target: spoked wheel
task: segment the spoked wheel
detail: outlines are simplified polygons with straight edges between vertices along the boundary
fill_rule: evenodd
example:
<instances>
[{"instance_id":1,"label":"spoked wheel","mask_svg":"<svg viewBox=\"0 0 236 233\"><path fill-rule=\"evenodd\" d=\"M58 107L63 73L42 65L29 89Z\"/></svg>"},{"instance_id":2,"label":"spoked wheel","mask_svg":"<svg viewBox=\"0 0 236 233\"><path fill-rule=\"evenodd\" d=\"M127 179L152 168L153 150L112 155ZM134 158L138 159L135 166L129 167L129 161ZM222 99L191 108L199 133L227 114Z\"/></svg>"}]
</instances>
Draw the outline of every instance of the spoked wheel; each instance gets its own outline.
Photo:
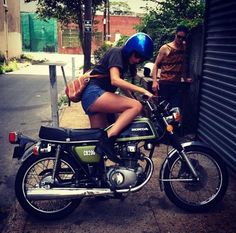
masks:
<instances>
[{"instance_id":1,"label":"spoked wheel","mask_svg":"<svg viewBox=\"0 0 236 233\"><path fill-rule=\"evenodd\" d=\"M27 197L27 190L35 188L49 188L47 187L52 179L52 174L53 168L55 161L55 157L51 156L46 157L31 157L26 161L22 165L19 170L16 177L15 186L16 197L23 208L29 213L41 218L48 219L58 219L64 217L72 212L80 203L81 199L71 200L29 200ZM75 165L68 159L65 158L61 160L61 172L57 175L56 180L62 182L72 182L75 176Z\"/></svg>"},{"instance_id":2,"label":"spoked wheel","mask_svg":"<svg viewBox=\"0 0 236 233\"><path fill-rule=\"evenodd\" d=\"M164 171L164 186L165 192L169 199L175 204L179 207L189 211L195 212L199 212L204 211L214 206L218 202L222 199L227 189L228 183L228 174L222 160L212 151L202 147L198 146L190 146L185 149L186 153L197 173L199 177L199 180L193 180L193 176L185 162L176 153L168 160L168 164Z\"/></svg>"}]
</instances>

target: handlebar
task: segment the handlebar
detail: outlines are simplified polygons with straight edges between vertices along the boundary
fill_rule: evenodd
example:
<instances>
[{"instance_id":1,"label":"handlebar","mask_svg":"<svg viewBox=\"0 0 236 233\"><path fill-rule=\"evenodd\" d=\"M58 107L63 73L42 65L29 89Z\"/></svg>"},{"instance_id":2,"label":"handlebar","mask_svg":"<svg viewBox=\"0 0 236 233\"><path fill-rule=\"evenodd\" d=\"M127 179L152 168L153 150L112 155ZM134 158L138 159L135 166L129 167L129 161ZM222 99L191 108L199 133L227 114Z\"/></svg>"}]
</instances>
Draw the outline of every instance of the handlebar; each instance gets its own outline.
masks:
<instances>
[{"instance_id":1,"label":"handlebar","mask_svg":"<svg viewBox=\"0 0 236 233\"><path fill-rule=\"evenodd\" d=\"M160 97L154 96L151 99L149 96L143 95L142 94L140 102L148 108L148 112L146 112L148 117L156 116L160 116L162 118L164 117L166 121L166 122L171 123L176 122L180 122L181 117L180 115L180 111L178 107L172 108L170 104L167 101Z\"/></svg>"},{"instance_id":2,"label":"handlebar","mask_svg":"<svg viewBox=\"0 0 236 233\"><path fill-rule=\"evenodd\" d=\"M156 110L165 114L165 115L170 113L171 109L170 103L169 103L160 96L154 96L150 98L150 97L146 95L142 95L141 98L140 102L144 105L147 105L150 110L152 111Z\"/></svg>"}]
</instances>

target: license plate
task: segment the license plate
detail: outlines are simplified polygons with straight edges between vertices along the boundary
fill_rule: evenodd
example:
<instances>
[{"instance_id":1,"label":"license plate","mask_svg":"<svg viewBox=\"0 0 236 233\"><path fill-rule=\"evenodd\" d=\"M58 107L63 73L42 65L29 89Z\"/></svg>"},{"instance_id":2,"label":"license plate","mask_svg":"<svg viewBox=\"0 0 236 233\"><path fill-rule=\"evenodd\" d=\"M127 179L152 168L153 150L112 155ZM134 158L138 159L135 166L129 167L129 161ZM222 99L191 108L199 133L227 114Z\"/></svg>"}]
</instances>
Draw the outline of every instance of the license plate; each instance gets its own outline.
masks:
<instances>
[{"instance_id":1,"label":"license plate","mask_svg":"<svg viewBox=\"0 0 236 233\"><path fill-rule=\"evenodd\" d=\"M24 151L24 147L18 146L17 145L14 149L13 156L13 158L21 158L24 153L25 149Z\"/></svg>"}]
</instances>

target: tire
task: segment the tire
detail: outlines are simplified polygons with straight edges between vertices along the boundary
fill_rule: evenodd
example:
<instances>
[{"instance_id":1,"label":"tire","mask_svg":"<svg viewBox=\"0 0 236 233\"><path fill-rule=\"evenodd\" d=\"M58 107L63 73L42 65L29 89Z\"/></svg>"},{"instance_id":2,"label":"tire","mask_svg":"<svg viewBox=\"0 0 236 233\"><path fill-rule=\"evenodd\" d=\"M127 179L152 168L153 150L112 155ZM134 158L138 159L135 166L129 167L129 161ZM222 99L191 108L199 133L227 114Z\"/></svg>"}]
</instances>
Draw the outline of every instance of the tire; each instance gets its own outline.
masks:
<instances>
[{"instance_id":1,"label":"tire","mask_svg":"<svg viewBox=\"0 0 236 233\"><path fill-rule=\"evenodd\" d=\"M20 204L25 211L32 215L43 219L52 220L59 219L64 217L68 215L76 209L80 203L82 199L64 200L40 200L34 201L27 199L27 195L26 192L27 188L39 187L43 187L43 182L51 178L52 172L52 168L55 161L55 157L49 155L44 157L32 155L25 161L19 169L16 176L15 185L15 190L16 196ZM61 167L68 169L66 174L60 174L60 178L59 176L58 179L68 179L72 180L74 176L75 166L68 158L64 157L61 161ZM69 169L69 175L68 173Z\"/></svg>"},{"instance_id":2,"label":"tire","mask_svg":"<svg viewBox=\"0 0 236 233\"><path fill-rule=\"evenodd\" d=\"M215 206L223 197L227 189L228 183L228 175L227 170L221 158L211 150L204 147L198 146L189 146L184 149L187 155L196 171L199 176L200 180L198 181L183 181L183 180L184 179L188 179L193 177L189 169L179 156L177 152L169 159L168 158L168 163L163 172L163 179L177 179L174 181L164 181L164 189L167 196L170 200L172 202L178 207L191 212L203 212ZM182 179L182 182L177 180Z\"/></svg>"}]
</instances>

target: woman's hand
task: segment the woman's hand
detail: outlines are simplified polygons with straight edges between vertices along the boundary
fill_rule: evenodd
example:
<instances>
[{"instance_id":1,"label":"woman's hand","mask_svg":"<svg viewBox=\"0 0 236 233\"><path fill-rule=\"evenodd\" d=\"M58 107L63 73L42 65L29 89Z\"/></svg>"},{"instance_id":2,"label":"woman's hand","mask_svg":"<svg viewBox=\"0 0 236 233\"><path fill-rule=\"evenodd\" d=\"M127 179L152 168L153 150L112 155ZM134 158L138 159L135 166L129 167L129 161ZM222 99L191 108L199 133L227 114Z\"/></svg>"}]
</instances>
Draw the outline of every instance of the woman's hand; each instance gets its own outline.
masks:
<instances>
[{"instance_id":1,"label":"woman's hand","mask_svg":"<svg viewBox=\"0 0 236 233\"><path fill-rule=\"evenodd\" d=\"M146 90L145 90L143 94L149 98L152 98L153 96L154 95L150 92Z\"/></svg>"}]
</instances>

